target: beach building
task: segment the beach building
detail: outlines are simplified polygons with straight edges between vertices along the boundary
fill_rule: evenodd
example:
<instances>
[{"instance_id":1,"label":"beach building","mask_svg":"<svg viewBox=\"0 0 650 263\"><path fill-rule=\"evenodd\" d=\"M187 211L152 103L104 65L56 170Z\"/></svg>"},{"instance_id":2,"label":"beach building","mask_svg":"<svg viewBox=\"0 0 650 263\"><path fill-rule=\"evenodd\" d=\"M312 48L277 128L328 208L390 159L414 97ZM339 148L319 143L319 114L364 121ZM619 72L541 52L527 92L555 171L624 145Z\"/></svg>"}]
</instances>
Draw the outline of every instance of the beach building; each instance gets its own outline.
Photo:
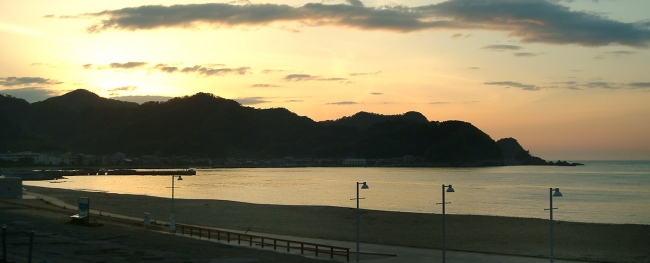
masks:
<instances>
[{"instance_id":1,"label":"beach building","mask_svg":"<svg viewBox=\"0 0 650 263\"><path fill-rule=\"evenodd\" d=\"M8 177L4 176L0 176L0 199L22 199L22 179L14 177Z\"/></svg>"}]
</instances>

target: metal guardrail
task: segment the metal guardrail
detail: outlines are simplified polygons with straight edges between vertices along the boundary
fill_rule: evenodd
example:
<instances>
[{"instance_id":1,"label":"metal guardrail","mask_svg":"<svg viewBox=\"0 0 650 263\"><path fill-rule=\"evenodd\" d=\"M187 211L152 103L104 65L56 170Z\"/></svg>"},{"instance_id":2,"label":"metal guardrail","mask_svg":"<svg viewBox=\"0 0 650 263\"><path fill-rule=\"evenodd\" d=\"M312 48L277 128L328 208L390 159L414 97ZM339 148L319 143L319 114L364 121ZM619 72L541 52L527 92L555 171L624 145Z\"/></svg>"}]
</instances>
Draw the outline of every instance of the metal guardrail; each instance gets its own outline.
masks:
<instances>
[{"instance_id":1,"label":"metal guardrail","mask_svg":"<svg viewBox=\"0 0 650 263\"><path fill-rule=\"evenodd\" d=\"M205 237L209 239L226 240L227 242L236 241L240 244L243 242L248 242L249 246L257 245L263 248L267 246L272 246L275 251L278 247L285 248L288 253L293 249L300 249L300 253L313 252L317 258L320 253L330 255L330 259L334 259L334 256L340 256L345 258L349 263L350 253L350 248L334 246L282 239L252 235L227 231L199 227L175 223L178 230L179 226L182 234L187 234L191 236ZM57 208L51 208L22 204L18 204L11 202L6 202L0 199L0 202L39 209L46 210L52 212L68 214L68 210ZM137 222L129 219L116 217L108 217L104 216L100 218L104 220L118 221L124 224L130 224L136 226L142 226L142 222ZM161 230L158 225L155 230Z\"/></svg>"},{"instance_id":2,"label":"metal guardrail","mask_svg":"<svg viewBox=\"0 0 650 263\"><path fill-rule=\"evenodd\" d=\"M272 246L274 250L281 248L286 248L286 252L290 252L293 249L299 249L301 254L305 254L305 251L314 252L316 257L318 257L319 253L330 255L330 259L334 259L334 256L341 256L346 258L346 261L349 261L350 255L350 248L304 242L260 236L206 228L180 224L176 224L178 230L179 227L183 235L197 236L200 238L206 237L208 239L216 239L219 241L224 240L228 242L235 241L239 244L246 243L250 246L258 245L262 248Z\"/></svg>"}]
</instances>

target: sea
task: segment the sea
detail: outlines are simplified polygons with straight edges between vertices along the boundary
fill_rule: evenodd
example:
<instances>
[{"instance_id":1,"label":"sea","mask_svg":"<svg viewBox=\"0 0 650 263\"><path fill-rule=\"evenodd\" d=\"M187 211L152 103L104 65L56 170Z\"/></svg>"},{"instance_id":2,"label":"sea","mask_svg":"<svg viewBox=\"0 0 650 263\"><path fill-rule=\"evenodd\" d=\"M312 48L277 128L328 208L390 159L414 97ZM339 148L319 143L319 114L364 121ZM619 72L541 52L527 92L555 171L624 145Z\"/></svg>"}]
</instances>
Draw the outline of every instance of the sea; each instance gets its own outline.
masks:
<instances>
[{"instance_id":1,"label":"sea","mask_svg":"<svg viewBox=\"0 0 650 263\"><path fill-rule=\"evenodd\" d=\"M265 204L327 206L356 208L358 196L360 209L441 214L444 194L446 214L484 215L548 219L552 200L554 220L576 222L650 225L650 161L576 161L586 165L580 166L516 166L465 168L400 168L356 167L258 168L197 169L195 176L182 176L182 181L173 176L78 175L51 181L25 181L23 185L111 193L144 195L167 198L186 199L212 199ZM559 188L562 197L551 197L551 189ZM443 185L452 185L454 192L443 192ZM368 184L368 189L359 189L362 182Z\"/></svg>"}]
</instances>

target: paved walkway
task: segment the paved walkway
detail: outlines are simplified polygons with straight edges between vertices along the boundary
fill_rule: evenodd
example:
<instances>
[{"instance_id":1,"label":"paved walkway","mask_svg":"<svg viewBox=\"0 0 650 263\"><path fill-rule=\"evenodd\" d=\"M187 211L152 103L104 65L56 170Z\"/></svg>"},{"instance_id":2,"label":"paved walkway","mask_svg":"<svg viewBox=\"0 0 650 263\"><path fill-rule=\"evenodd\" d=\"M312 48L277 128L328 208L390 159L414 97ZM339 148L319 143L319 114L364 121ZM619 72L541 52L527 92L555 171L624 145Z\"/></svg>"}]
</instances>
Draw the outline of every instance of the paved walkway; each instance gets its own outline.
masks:
<instances>
[{"instance_id":1,"label":"paved walkway","mask_svg":"<svg viewBox=\"0 0 650 263\"><path fill-rule=\"evenodd\" d=\"M442 250L392 246L361 243L359 256L360 262L375 263L400 263L404 262L415 263L431 263L442 262ZM453 263L467 263L471 262L498 263L540 263L549 262L550 258L542 258L483 253L456 251L452 251L446 250L446 262ZM351 248L350 262L356 262L356 242L330 240L289 236L252 232L248 232L248 234L274 238L343 247L347 247ZM66 203L61 200L51 197L34 193L29 193L22 198L25 199L41 199L56 206L63 207L74 210L77 209L76 205ZM143 221L143 218L139 218L127 216L106 212L101 212L101 216L107 216L138 221ZM555 259L554 262L561 263L584 263L587 261L579 261L561 260ZM237 245L236 243L227 243L224 241L211 240L209 241ZM99 211L91 210L91 214L99 215ZM234 230L215 228L221 230L233 232L239 232ZM338 257L334 260L345 262L345 259ZM278 253L288 253L286 252L278 251ZM167 222L159 222L158 223L166 224Z\"/></svg>"}]
</instances>

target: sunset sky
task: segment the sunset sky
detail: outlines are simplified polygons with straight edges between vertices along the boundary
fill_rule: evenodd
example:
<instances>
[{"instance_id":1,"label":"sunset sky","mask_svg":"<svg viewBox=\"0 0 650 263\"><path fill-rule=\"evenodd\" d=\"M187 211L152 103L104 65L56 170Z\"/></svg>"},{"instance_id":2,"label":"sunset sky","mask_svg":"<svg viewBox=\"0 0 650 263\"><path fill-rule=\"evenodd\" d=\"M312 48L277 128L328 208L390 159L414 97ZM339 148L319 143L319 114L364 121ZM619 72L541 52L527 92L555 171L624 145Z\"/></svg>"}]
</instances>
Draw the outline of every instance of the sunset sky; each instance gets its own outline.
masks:
<instances>
[{"instance_id":1,"label":"sunset sky","mask_svg":"<svg viewBox=\"0 0 650 263\"><path fill-rule=\"evenodd\" d=\"M230 2L122 0L105 1L69 0L0 0L0 92L33 102L60 95L76 89L87 89L103 97L134 101L144 95L149 100L161 100L203 92L238 101L243 105L256 108L284 108L317 121L336 119L363 111L385 114L399 114L417 110L433 121L458 120L470 122L495 139L514 137L534 155L549 160L622 159L650 159L650 1L644 0L414 0L234 1Z\"/></svg>"}]
</instances>

